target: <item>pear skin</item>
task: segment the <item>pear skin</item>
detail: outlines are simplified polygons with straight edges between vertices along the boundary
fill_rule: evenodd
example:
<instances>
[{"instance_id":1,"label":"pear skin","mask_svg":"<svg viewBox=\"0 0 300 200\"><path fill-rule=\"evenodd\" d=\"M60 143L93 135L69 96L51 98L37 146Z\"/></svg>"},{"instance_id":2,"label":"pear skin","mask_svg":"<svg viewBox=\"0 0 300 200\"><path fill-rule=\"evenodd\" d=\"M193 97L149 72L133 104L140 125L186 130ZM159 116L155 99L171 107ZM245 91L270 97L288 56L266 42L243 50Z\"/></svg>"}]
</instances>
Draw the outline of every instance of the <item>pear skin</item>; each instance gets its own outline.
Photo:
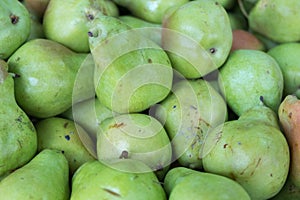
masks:
<instances>
[{"instance_id":1,"label":"pear skin","mask_svg":"<svg viewBox=\"0 0 300 200\"><path fill-rule=\"evenodd\" d=\"M300 149L299 145L300 139L300 101L296 96L292 95L287 95L284 99L280 105L278 112L280 123L283 129L284 134L289 144L291 154L290 175L291 179L293 183L296 187L300 188Z\"/></svg>"},{"instance_id":2,"label":"pear skin","mask_svg":"<svg viewBox=\"0 0 300 200\"><path fill-rule=\"evenodd\" d=\"M233 41L232 45L231 50L232 51L239 49L251 49L264 51L265 49L265 48L262 42L253 34L248 31L240 29L235 29L237 30L233 30Z\"/></svg>"},{"instance_id":3,"label":"pear skin","mask_svg":"<svg viewBox=\"0 0 300 200\"><path fill-rule=\"evenodd\" d=\"M59 151L47 149L38 154L28 163L22 167L18 169L2 180L0 183L1 200L6 200L11 199L18 200L45 199L68 200L70 191L69 184L69 172L68 163L66 159L63 154Z\"/></svg>"},{"instance_id":4,"label":"pear skin","mask_svg":"<svg viewBox=\"0 0 300 200\"><path fill-rule=\"evenodd\" d=\"M0 116L0 176L17 168L22 166L32 159L36 153L37 149L37 136L35 128L33 124L27 115L18 105L15 100L14 91L14 81L12 75L7 72L7 63L0 59L0 102L1 100Z\"/></svg>"}]
</instances>

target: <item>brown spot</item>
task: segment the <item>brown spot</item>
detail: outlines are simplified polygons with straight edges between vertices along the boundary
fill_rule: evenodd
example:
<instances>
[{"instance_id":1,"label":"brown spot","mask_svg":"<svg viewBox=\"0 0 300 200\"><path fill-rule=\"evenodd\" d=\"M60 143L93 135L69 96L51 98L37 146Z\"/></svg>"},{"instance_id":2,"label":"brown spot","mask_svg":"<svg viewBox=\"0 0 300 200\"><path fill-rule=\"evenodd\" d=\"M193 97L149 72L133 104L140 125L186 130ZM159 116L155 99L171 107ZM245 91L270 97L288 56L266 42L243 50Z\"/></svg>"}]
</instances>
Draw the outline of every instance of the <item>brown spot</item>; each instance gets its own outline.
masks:
<instances>
[{"instance_id":1,"label":"brown spot","mask_svg":"<svg viewBox=\"0 0 300 200\"><path fill-rule=\"evenodd\" d=\"M86 16L89 21L90 21L94 20L94 15L90 14L87 14Z\"/></svg>"},{"instance_id":2,"label":"brown spot","mask_svg":"<svg viewBox=\"0 0 300 200\"><path fill-rule=\"evenodd\" d=\"M262 96L259 97L259 98L262 103L264 101L264 97Z\"/></svg>"},{"instance_id":3,"label":"brown spot","mask_svg":"<svg viewBox=\"0 0 300 200\"><path fill-rule=\"evenodd\" d=\"M128 159L129 155L128 151L125 150L124 149L119 157L121 159Z\"/></svg>"},{"instance_id":4,"label":"brown spot","mask_svg":"<svg viewBox=\"0 0 300 200\"><path fill-rule=\"evenodd\" d=\"M273 174L271 172L270 177L273 177Z\"/></svg>"},{"instance_id":5,"label":"brown spot","mask_svg":"<svg viewBox=\"0 0 300 200\"><path fill-rule=\"evenodd\" d=\"M65 138L68 142L70 140L70 136L69 135L65 135Z\"/></svg>"},{"instance_id":6,"label":"brown spot","mask_svg":"<svg viewBox=\"0 0 300 200\"><path fill-rule=\"evenodd\" d=\"M107 188L102 188L104 191L109 193L114 196L120 197L122 196L118 193L111 190Z\"/></svg>"},{"instance_id":7,"label":"brown spot","mask_svg":"<svg viewBox=\"0 0 300 200\"><path fill-rule=\"evenodd\" d=\"M64 123L63 127L66 128L67 128L67 127L69 123L67 122L65 123Z\"/></svg>"},{"instance_id":8,"label":"brown spot","mask_svg":"<svg viewBox=\"0 0 300 200\"><path fill-rule=\"evenodd\" d=\"M17 24L19 21L19 17L13 14L10 15L11 23L13 24Z\"/></svg>"},{"instance_id":9,"label":"brown spot","mask_svg":"<svg viewBox=\"0 0 300 200\"><path fill-rule=\"evenodd\" d=\"M228 144L224 144L223 147L224 149L227 148Z\"/></svg>"},{"instance_id":10,"label":"brown spot","mask_svg":"<svg viewBox=\"0 0 300 200\"><path fill-rule=\"evenodd\" d=\"M288 115L289 118L292 118L292 113L291 111Z\"/></svg>"},{"instance_id":11,"label":"brown spot","mask_svg":"<svg viewBox=\"0 0 300 200\"><path fill-rule=\"evenodd\" d=\"M116 123L112 125L109 126L109 128L118 128L124 125L124 123L122 122L120 123Z\"/></svg>"},{"instance_id":12,"label":"brown spot","mask_svg":"<svg viewBox=\"0 0 300 200\"><path fill-rule=\"evenodd\" d=\"M152 59L150 58L148 58L148 63L152 63Z\"/></svg>"},{"instance_id":13,"label":"brown spot","mask_svg":"<svg viewBox=\"0 0 300 200\"><path fill-rule=\"evenodd\" d=\"M216 49L214 48L210 48L209 50L211 54L214 54L216 51Z\"/></svg>"}]
</instances>

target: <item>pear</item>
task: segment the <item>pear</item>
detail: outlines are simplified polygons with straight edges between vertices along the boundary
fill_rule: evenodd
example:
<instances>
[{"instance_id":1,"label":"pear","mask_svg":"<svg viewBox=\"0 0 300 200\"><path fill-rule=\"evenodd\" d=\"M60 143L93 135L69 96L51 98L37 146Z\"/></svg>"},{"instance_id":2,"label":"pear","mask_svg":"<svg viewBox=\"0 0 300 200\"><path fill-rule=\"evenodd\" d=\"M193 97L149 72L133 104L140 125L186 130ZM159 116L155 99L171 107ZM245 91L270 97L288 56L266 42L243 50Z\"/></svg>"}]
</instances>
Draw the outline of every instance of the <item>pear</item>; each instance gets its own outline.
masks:
<instances>
[{"instance_id":1,"label":"pear","mask_svg":"<svg viewBox=\"0 0 300 200\"><path fill-rule=\"evenodd\" d=\"M31 27L30 34L26 41L27 41L38 38L45 38L44 31L43 32L43 27L42 23L35 15L31 14L30 17L31 15Z\"/></svg>"},{"instance_id":2,"label":"pear","mask_svg":"<svg viewBox=\"0 0 300 200\"><path fill-rule=\"evenodd\" d=\"M284 81L283 96L292 95L296 95L299 99L300 97L300 56L299 58L300 52L300 43L298 42L293 42L289 43L279 44L274 47L270 49L266 52L270 55L277 61L282 72Z\"/></svg>"},{"instance_id":3,"label":"pear","mask_svg":"<svg viewBox=\"0 0 300 200\"><path fill-rule=\"evenodd\" d=\"M209 0L204 0L200 1L191 1L166 13L162 25L162 46L169 55L173 68L187 78L199 78L219 68L224 63L228 56L232 43L232 31L228 15L224 7L217 2Z\"/></svg>"},{"instance_id":4,"label":"pear","mask_svg":"<svg viewBox=\"0 0 300 200\"><path fill-rule=\"evenodd\" d=\"M164 180L164 187L167 192L169 196L169 200L188 200L192 199L207 200L223 199L238 200L250 200L249 196L245 189L235 181L226 177L215 174L197 171L189 168L181 167L175 167L168 171Z\"/></svg>"},{"instance_id":5,"label":"pear","mask_svg":"<svg viewBox=\"0 0 300 200\"><path fill-rule=\"evenodd\" d=\"M22 167L18 169L12 173L0 182L0 191L1 195L0 199L3 200L11 199L18 200L45 199L69 200L69 174L68 163L65 157L60 151L45 149L45 150L36 155L29 163Z\"/></svg>"},{"instance_id":6,"label":"pear","mask_svg":"<svg viewBox=\"0 0 300 200\"><path fill-rule=\"evenodd\" d=\"M299 30L300 22L298 19L300 18L300 13L298 12L300 8L300 1L296 0L283 1L281 0L259 0L255 5L250 11L248 19L250 30L257 32L274 41L280 43L292 42L296 42L300 40L300 28Z\"/></svg>"},{"instance_id":7,"label":"pear","mask_svg":"<svg viewBox=\"0 0 300 200\"><path fill-rule=\"evenodd\" d=\"M289 176L287 180L287 182L286 180L284 187L280 190L281 191L272 198L269 200L296 200L300 199L300 188L295 186L293 182L291 180Z\"/></svg>"},{"instance_id":8,"label":"pear","mask_svg":"<svg viewBox=\"0 0 300 200\"><path fill-rule=\"evenodd\" d=\"M88 199L107 200L105 199L115 200L119 199L126 200L140 199L147 200L167 200L166 195L159 181L153 172L143 163L136 160L126 159L122 159L108 166L98 161L91 161L81 166L76 172L72 179L72 191L70 200L79 200Z\"/></svg>"},{"instance_id":9,"label":"pear","mask_svg":"<svg viewBox=\"0 0 300 200\"><path fill-rule=\"evenodd\" d=\"M163 16L168 9L172 7L177 6L183 5L188 2L190 1L188 0L179 0L175 1L171 0L163 0L165 1L157 0L150 1L144 0L112 0L118 5L127 8L131 13L133 15L143 20L154 23L162 23L162 20Z\"/></svg>"},{"instance_id":10,"label":"pear","mask_svg":"<svg viewBox=\"0 0 300 200\"><path fill-rule=\"evenodd\" d=\"M0 47L1 45L0 54L0 59L6 59L10 57L10 55L26 41L30 34L31 26L31 22L30 15L28 11L22 3L17 0L0 0L0 11L1 15L0 17L1 21L0 26Z\"/></svg>"},{"instance_id":11,"label":"pear","mask_svg":"<svg viewBox=\"0 0 300 200\"><path fill-rule=\"evenodd\" d=\"M92 0L94 1L86 0L64 0L63 2L59 0L51 0L48 5L46 10L44 14L43 23L44 30L46 38L53 40L62 44L76 52L86 53L90 51L89 46L88 39L88 35L89 23L98 15L118 16L119 12L117 7L112 1L108 0Z\"/></svg>"},{"instance_id":12,"label":"pear","mask_svg":"<svg viewBox=\"0 0 300 200\"><path fill-rule=\"evenodd\" d=\"M133 114L123 114L104 120L99 126L97 134L97 155L99 160L105 163L109 163L116 160L126 158L139 160L145 163L154 171L161 174L168 168L172 158L172 151L168 135L159 121L149 115L138 113Z\"/></svg>"},{"instance_id":13,"label":"pear","mask_svg":"<svg viewBox=\"0 0 300 200\"><path fill-rule=\"evenodd\" d=\"M300 101L296 96L292 95L287 95L283 100L279 107L278 114L281 126L284 134L287 139L290 149L291 154L290 175L292 183L297 187L300 188L300 165L299 161L300 157L299 158L300 152L299 143L300 139L299 135L300 127Z\"/></svg>"},{"instance_id":14,"label":"pear","mask_svg":"<svg viewBox=\"0 0 300 200\"><path fill-rule=\"evenodd\" d=\"M268 199L276 195L283 187L286 181L289 172L290 156L289 146L286 139L281 131L278 127L278 120L274 119L274 111L267 106L258 108L250 108L254 110L245 112L236 120L228 121L212 130L208 135L204 143L203 152L203 159L202 157L204 171L228 177L234 180L244 187L252 199Z\"/></svg>"},{"instance_id":15,"label":"pear","mask_svg":"<svg viewBox=\"0 0 300 200\"><path fill-rule=\"evenodd\" d=\"M37 16L38 19L42 19L44 15L46 9L50 1L51 0L23 0L23 2L25 6L29 11L30 12Z\"/></svg>"},{"instance_id":16,"label":"pear","mask_svg":"<svg viewBox=\"0 0 300 200\"><path fill-rule=\"evenodd\" d=\"M101 122L108 118L115 116L118 113L115 113L106 107L96 98L92 98L84 101L79 102L73 106L65 112L61 114L61 116L74 121L78 124L85 130L86 130L92 139L96 139L97 137L97 131L99 126Z\"/></svg>"},{"instance_id":17,"label":"pear","mask_svg":"<svg viewBox=\"0 0 300 200\"><path fill-rule=\"evenodd\" d=\"M116 18L107 16L100 16L94 20L90 30L90 37L89 41L91 50L95 64L94 81L96 96L102 104L117 113L134 113L144 111L165 98L169 93L172 86L173 76L173 70L167 54L161 47L151 40L144 37L144 29L133 29L124 22Z\"/></svg>"},{"instance_id":18,"label":"pear","mask_svg":"<svg viewBox=\"0 0 300 200\"><path fill-rule=\"evenodd\" d=\"M277 110L281 101L283 90L283 76L279 66L275 59L265 52L259 50L243 49L232 51L225 64L221 67L219 77L219 84L223 95L230 108L239 116L248 109L254 106L259 105L262 103L271 108L277 113Z\"/></svg>"},{"instance_id":19,"label":"pear","mask_svg":"<svg viewBox=\"0 0 300 200\"><path fill-rule=\"evenodd\" d=\"M202 161L199 153L201 150L204 139L209 131L220 124L224 123L227 119L227 105L222 97L208 82L201 79L195 80L181 80L173 85L172 93L160 103L155 112L155 116L164 126L172 142L173 152L173 159L178 159L179 163L183 166L200 169L202 166Z\"/></svg>"},{"instance_id":20,"label":"pear","mask_svg":"<svg viewBox=\"0 0 300 200\"><path fill-rule=\"evenodd\" d=\"M241 13L232 11L228 11L227 13L230 21L230 23L232 30L239 29L241 29L246 30L248 25L247 26L247 21L246 19Z\"/></svg>"},{"instance_id":21,"label":"pear","mask_svg":"<svg viewBox=\"0 0 300 200\"><path fill-rule=\"evenodd\" d=\"M1 102L0 115L0 176L1 176L17 168L22 166L32 159L36 153L37 149L37 137L35 128L27 115L18 105L15 100L14 91L14 81L12 75L7 72L7 63L0 59L0 100Z\"/></svg>"},{"instance_id":22,"label":"pear","mask_svg":"<svg viewBox=\"0 0 300 200\"><path fill-rule=\"evenodd\" d=\"M233 41L231 49L231 52L238 49L248 49L259 50L264 51L265 49L263 42L260 41L255 35L248 31L240 29L236 29L232 31L233 33Z\"/></svg>"},{"instance_id":23,"label":"pear","mask_svg":"<svg viewBox=\"0 0 300 200\"><path fill-rule=\"evenodd\" d=\"M38 143L38 151L42 151L44 149L56 149L62 151L68 161L71 175L80 167L80 166L86 162L94 159L93 155L91 155L85 147L81 139L81 135L86 135L84 129L70 120L57 117L52 117L38 121L35 125L37 131Z\"/></svg>"},{"instance_id":24,"label":"pear","mask_svg":"<svg viewBox=\"0 0 300 200\"><path fill-rule=\"evenodd\" d=\"M45 118L57 115L65 111L72 106L72 93L76 77L78 70L87 57L89 55L76 53L64 46L54 41L46 39L35 39L27 42L18 49L8 60L9 71L16 74L18 78L15 78L15 89L16 99L21 108L29 115L39 118Z\"/></svg>"},{"instance_id":25,"label":"pear","mask_svg":"<svg viewBox=\"0 0 300 200\"><path fill-rule=\"evenodd\" d=\"M218 2L220 4L227 10L231 9L235 4L237 0L216 0L216 2Z\"/></svg>"}]
</instances>

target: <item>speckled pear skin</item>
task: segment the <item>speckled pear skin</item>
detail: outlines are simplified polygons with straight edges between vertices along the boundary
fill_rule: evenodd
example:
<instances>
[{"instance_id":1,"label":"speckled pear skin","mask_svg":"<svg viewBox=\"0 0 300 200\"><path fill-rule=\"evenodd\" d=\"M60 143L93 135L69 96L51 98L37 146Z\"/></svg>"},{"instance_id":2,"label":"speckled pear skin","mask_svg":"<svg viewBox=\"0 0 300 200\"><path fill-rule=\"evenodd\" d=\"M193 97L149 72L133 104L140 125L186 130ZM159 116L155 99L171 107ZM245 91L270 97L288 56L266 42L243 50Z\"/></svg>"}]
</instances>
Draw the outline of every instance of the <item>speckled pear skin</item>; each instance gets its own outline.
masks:
<instances>
[{"instance_id":1,"label":"speckled pear skin","mask_svg":"<svg viewBox=\"0 0 300 200\"><path fill-rule=\"evenodd\" d=\"M127 8L133 15L149 22L156 23L162 23L162 20L165 13L168 9L174 6L178 6L183 5L188 2L190 1L186 0L179 0L175 1L171 0L156 0L152 1L142 0L112 0L117 4Z\"/></svg>"},{"instance_id":2,"label":"speckled pear skin","mask_svg":"<svg viewBox=\"0 0 300 200\"><path fill-rule=\"evenodd\" d=\"M161 184L153 172L143 163L135 160L127 159L122 159L108 166L98 161L92 161L84 164L77 170L72 180L72 191L70 200L80 200L91 199L106 200L104 199L117 200L121 199L124 200L140 199L147 200L167 200L166 195Z\"/></svg>"},{"instance_id":3,"label":"speckled pear skin","mask_svg":"<svg viewBox=\"0 0 300 200\"><path fill-rule=\"evenodd\" d=\"M270 49L269 49L267 53L273 57L278 63L283 75L284 81L284 83L283 96L292 95L296 95L299 99L300 97L300 69L299 65L300 59L299 54L300 56L300 43L298 42L289 42L291 43L287 43L279 44Z\"/></svg>"},{"instance_id":4,"label":"speckled pear skin","mask_svg":"<svg viewBox=\"0 0 300 200\"><path fill-rule=\"evenodd\" d=\"M89 152L85 146L85 145L81 139L80 134L87 134L81 127L70 120L57 117L53 117L45 119L38 121L35 125L36 129L38 138L38 151L42 151L44 149L54 149L62 151L68 161L71 175L84 163L95 159Z\"/></svg>"},{"instance_id":5,"label":"speckled pear skin","mask_svg":"<svg viewBox=\"0 0 300 200\"><path fill-rule=\"evenodd\" d=\"M274 41L280 43L292 42L296 42L300 40L300 28L299 30L300 22L298 19L300 18L300 13L298 12L300 8L300 1L296 0L283 1L279 0L259 0L250 11L248 19L249 23L249 27L251 31L257 32Z\"/></svg>"},{"instance_id":6,"label":"speckled pear skin","mask_svg":"<svg viewBox=\"0 0 300 200\"><path fill-rule=\"evenodd\" d=\"M278 64L275 59L266 53L258 50L253 50L239 49L241 50L236 50L230 54L225 64L221 67L219 77L218 79L221 91L230 108L239 116L244 112L251 108L251 107L263 104L271 108L275 112L277 112L283 93L284 82L282 73Z\"/></svg>"},{"instance_id":7,"label":"speckled pear skin","mask_svg":"<svg viewBox=\"0 0 300 200\"><path fill-rule=\"evenodd\" d=\"M199 1L191 1L181 6L169 10L165 15L162 25L162 47L167 51L174 68L186 78L199 78L219 68L225 61L229 54L232 43L232 31L228 15L225 9L218 2L209 0L203 0ZM196 15L198 19L194 19Z\"/></svg>"},{"instance_id":8,"label":"speckled pear skin","mask_svg":"<svg viewBox=\"0 0 300 200\"><path fill-rule=\"evenodd\" d=\"M291 156L290 173L290 177L291 181L296 187L300 188L300 165L299 161L300 149L298 144L300 139L299 135L300 127L300 101L296 96L292 95L287 95L283 100L281 104L280 105L278 112L279 119L282 129L283 127L283 132L289 144Z\"/></svg>"},{"instance_id":9,"label":"speckled pear skin","mask_svg":"<svg viewBox=\"0 0 300 200\"><path fill-rule=\"evenodd\" d=\"M276 195L282 188L287 178L289 172L290 158L290 150L286 139L278 126L274 126L274 121L272 112L266 112L258 108L251 111L246 112L236 120L228 121L212 130L206 139L204 146L204 150L203 165L204 171L225 176L234 180L244 187L252 199L268 199ZM256 110L258 118L255 118L254 111ZM266 114L265 117L258 116L262 113ZM244 114L249 116L243 117Z\"/></svg>"},{"instance_id":10,"label":"speckled pear skin","mask_svg":"<svg viewBox=\"0 0 300 200\"><path fill-rule=\"evenodd\" d=\"M59 151L47 149L37 154L29 163L18 169L5 178L0 183L1 200L12 199L18 200L43 199L47 199L68 200L70 191L69 184L69 172L68 163L64 155Z\"/></svg>"},{"instance_id":11,"label":"speckled pear skin","mask_svg":"<svg viewBox=\"0 0 300 200\"><path fill-rule=\"evenodd\" d=\"M0 3L0 14L1 12L0 19L1 22L0 27L0 47L1 45L0 54L0 59L6 59L19 47L26 41L29 36L31 28L31 24L30 15L28 11L23 4L17 0L2 0Z\"/></svg>"},{"instance_id":12,"label":"speckled pear skin","mask_svg":"<svg viewBox=\"0 0 300 200\"><path fill-rule=\"evenodd\" d=\"M202 165L201 154L202 145L208 132L220 124L224 123L227 119L227 106L223 98L210 84L210 83L201 79L196 80L188 80L180 81L174 84L171 94L159 104L155 112L156 117L164 126L172 142L173 152L173 158L178 160L181 165L191 168L201 169Z\"/></svg>"},{"instance_id":13,"label":"speckled pear skin","mask_svg":"<svg viewBox=\"0 0 300 200\"><path fill-rule=\"evenodd\" d=\"M56 41L62 44L76 52L86 53L90 52L88 40L88 35L89 23L98 15L105 15L117 17L119 13L117 6L111 1L103 0L75 0L67 0L63 1L57 0L51 0L48 5L43 18L43 24L45 35L48 38L54 41Z\"/></svg>"},{"instance_id":14,"label":"speckled pear skin","mask_svg":"<svg viewBox=\"0 0 300 200\"><path fill-rule=\"evenodd\" d=\"M197 171L189 168L181 167L175 167L170 170L166 175L164 181L164 187L168 195L170 200L180 200L199 199L216 200L214 199L246 200L250 200L250 197L246 190L239 184L235 181L223 176L218 175L204 172Z\"/></svg>"},{"instance_id":15,"label":"speckled pear skin","mask_svg":"<svg viewBox=\"0 0 300 200\"><path fill-rule=\"evenodd\" d=\"M72 96L74 84L78 70L88 54L80 54L75 52L56 42L46 39L35 39L27 42L18 49L8 60L9 71L18 75L18 78L15 78L15 94L16 100L22 109L29 115L39 118L44 118L57 115L65 111L72 106Z\"/></svg>"},{"instance_id":16,"label":"speckled pear skin","mask_svg":"<svg viewBox=\"0 0 300 200\"><path fill-rule=\"evenodd\" d=\"M92 54L96 64L94 76L94 80L96 95L101 103L113 111L120 113L134 113L143 111L164 99L169 93L172 86L173 76L173 70L169 59L165 51L157 44L143 35L143 30L133 29L124 22L116 18L107 16L101 16L94 20L90 30L90 37L89 41ZM128 40L133 41L128 45Z\"/></svg>"},{"instance_id":17,"label":"speckled pear skin","mask_svg":"<svg viewBox=\"0 0 300 200\"><path fill-rule=\"evenodd\" d=\"M0 102L1 100L0 116L0 176L17 168L22 166L28 162L35 154L37 150L37 140L36 131L32 123L27 115L18 105L15 100L14 91L14 81L12 75L7 72L7 63L0 59Z\"/></svg>"}]
</instances>

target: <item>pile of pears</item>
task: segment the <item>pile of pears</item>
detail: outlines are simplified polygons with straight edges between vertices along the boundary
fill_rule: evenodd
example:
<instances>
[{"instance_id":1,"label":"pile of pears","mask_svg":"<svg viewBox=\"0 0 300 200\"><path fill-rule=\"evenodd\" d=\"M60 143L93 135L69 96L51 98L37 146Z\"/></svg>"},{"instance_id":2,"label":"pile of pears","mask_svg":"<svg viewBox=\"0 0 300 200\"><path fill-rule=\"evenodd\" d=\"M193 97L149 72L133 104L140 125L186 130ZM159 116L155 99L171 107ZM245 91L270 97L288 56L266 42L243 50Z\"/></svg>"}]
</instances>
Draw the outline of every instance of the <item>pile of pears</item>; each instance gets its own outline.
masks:
<instances>
[{"instance_id":1,"label":"pile of pears","mask_svg":"<svg viewBox=\"0 0 300 200\"><path fill-rule=\"evenodd\" d=\"M0 200L14 199L19 200L39 199L76 200L94 199L127 200L187 200L210 199L231 200L300 199L300 12L300 1L295 0L78 0L0 0Z\"/></svg>"}]
</instances>

